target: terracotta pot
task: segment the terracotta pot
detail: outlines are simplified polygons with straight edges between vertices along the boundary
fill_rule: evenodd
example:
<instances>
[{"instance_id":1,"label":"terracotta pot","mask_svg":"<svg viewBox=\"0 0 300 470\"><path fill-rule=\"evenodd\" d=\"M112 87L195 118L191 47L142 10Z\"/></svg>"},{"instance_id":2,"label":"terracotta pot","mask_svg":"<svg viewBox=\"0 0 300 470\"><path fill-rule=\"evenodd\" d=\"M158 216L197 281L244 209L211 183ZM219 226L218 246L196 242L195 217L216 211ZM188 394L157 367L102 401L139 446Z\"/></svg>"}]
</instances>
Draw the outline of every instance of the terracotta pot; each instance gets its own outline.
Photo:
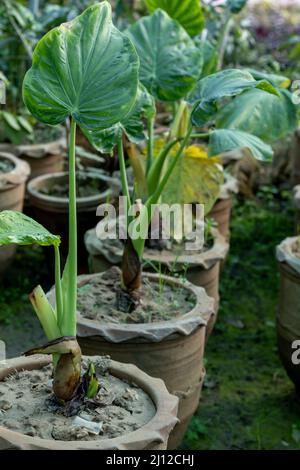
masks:
<instances>
[{"instance_id":1,"label":"terracotta pot","mask_svg":"<svg viewBox=\"0 0 300 470\"><path fill-rule=\"evenodd\" d=\"M230 175L227 178L226 182L222 185L219 198L208 215L207 217L212 218L217 222L218 231L224 236L228 242L230 238L230 223L232 207L232 195L238 193L239 187L238 180L234 177Z\"/></svg>"},{"instance_id":2,"label":"terracotta pot","mask_svg":"<svg viewBox=\"0 0 300 470\"><path fill-rule=\"evenodd\" d=\"M292 152L292 181L293 185L299 185L300 183L300 129L297 129L294 133L294 135L292 149L291 154Z\"/></svg>"},{"instance_id":3,"label":"terracotta pot","mask_svg":"<svg viewBox=\"0 0 300 470\"><path fill-rule=\"evenodd\" d=\"M25 162L8 153L1 152L0 157L10 161L14 166L13 170L7 173L0 174L0 211L7 210L19 211L22 212L24 202L25 184L30 172L29 165ZM10 264L14 256L16 249L15 245L6 246L0 247L0 277Z\"/></svg>"},{"instance_id":4,"label":"terracotta pot","mask_svg":"<svg viewBox=\"0 0 300 470\"><path fill-rule=\"evenodd\" d=\"M208 217L212 218L216 221L218 229L223 236L228 240L230 239L230 223L232 206L232 202L231 197L223 199L220 199L216 202L211 211L208 215Z\"/></svg>"},{"instance_id":5,"label":"terracotta pot","mask_svg":"<svg viewBox=\"0 0 300 470\"><path fill-rule=\"evenodd\" d=\"M293 344L294 341L300 340L300 317L299 313L300 285L300 259L293 256L293 247L298 238L294 237L285 240L277 249L277 257L279 261L280 271L280 295L278 312L277 317L277 331L278 345L280 357L286 371L296 388L296 394L300 400L300 365L293 364L292 356L295 351Z\"/></svg>"},{"instance_id":6,"label":"terracotta pot","mask_svg":"<svg viewBox=\"0 0 300 470\"><path fill-rule=\"evenodd\" d=\"M120 379L124 379L139 386L143 390L150 396L156 408L156 414L149 422L139 429L126 435L111 439L104 439L100 441L62 441L48 440L29 436L0 427L0 450L112 450L162 450L166 449L170 432L174 427L177 421L177 417L178 399L170 394L161 380L151 377L134 366L130 364L121 364L112 360L109 370L111 374ZM49 364L50 358L40 357L33 358L20 358L3 361L0 365L0 380L2 380L16 371L23 370L37 370Z\"/></svg>"},{"instance_id":7,"label":"terracotta pot","mask_svg":"<svg viewBox=\"0 0 300 470\"><path fill-rule=\"evenodd\" d=\"M62 172L42 176L35 178L29 182L28 187L29 201L34 210L34 215L37 221L54 233L61 235L62 242L61 247L62 257L66 258L68 251L68 198L52 196L41 193L41 189L48 189L55 184L60 183L65 184L68 180L68 172ZM103 187L100 193L89 197L79 197L77 200L78 232L78 252L79 268L81 272L86 272L87 268L87 253L84 244L84 235L87 230L95 225L99 220L96 214L97 207L101 204L113 200L116 190L113 184L117 184L113 179L93 173L92 177L98 179ZM49 257L49 262L53 262L52 251ZM85 176L89 173L85 171Z\"/></svg>"},{"instance_id":8,"label":"terracotta pot","mask_svg":"<svg viewBox=\"0 0 300 470\"><path fill-rule=\"evenodd\" d=\"M5 144L0 144L0 151L7 151L27 162L30 166L31 170L31 179L41 175L62 171L64 163L65 150L67 146L65 137L62 137L52 142L40 144L21 145Z\"/></svg>"},{"instance_id":9,"label":"terracotta pot","mask_svg":"<svg viewBox=\"0 0 300 470\"><path fill-rule=\"evenodd\" d=\"M157 282L162 278L166 282L186 289L195 297L196 305L192 311L171 321L162 321L154 323L138 324L101 324L97 321L84 318L78 312L78 339L84 354L91 355L107 354L115 360L133 363L150 375L163 379L170 393L179 397L179 408L178 415L180 422L171 434L168 448L173 449L180 444L190 420L198 406L203 382L204 374L203 360L206 330L205 325L213 313L213 300L207 296L204 290L189 283L184 283L173 278L148 273L143 275L148 281ZM90 280L101 279L102 274L79 276L79 286L87 284Z\"/></svg>"},{"instance_id":10,"label":"terracotta pot","mask_svg":"<svg viewBox=\"0 0 300 470\"><path fill-rule=\"evenodd\" d=\"M215 299L215 315L210 318L207 327L207 337L210 335L216 322L220 299L219 296L219 284L220 268L221 264L225 259L229 249L229 245L223 235L217 230L213 228L214 244L210 249L202 252L182 253L181 255L175 254L170 250L161 250L145 248L143 259L145 263L144 269L148 271L154 271L149 263L154 263L160 266L163 274L181 275L197 286L204 288L209 296ZM90 270L93 272L102 272L114 265L120 265L122 257L123 247L119 241L111 240L98 240L95 229L87 232L85 236L85 242L87 250L90 255Z\"/></svg>"}]
</instances>

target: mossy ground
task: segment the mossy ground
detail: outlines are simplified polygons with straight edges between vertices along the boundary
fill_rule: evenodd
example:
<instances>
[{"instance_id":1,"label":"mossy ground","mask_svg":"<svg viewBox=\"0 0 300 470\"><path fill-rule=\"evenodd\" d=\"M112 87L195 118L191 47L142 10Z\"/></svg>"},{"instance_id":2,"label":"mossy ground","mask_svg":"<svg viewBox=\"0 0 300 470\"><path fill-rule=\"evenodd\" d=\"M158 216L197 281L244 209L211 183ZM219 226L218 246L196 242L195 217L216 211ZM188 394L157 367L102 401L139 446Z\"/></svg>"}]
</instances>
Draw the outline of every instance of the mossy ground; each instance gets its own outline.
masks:
<instances>
[{"instance_id":1,"label":"mossy ground","mask_svg":"<svg viewBox=\"0 0 300 470\"><path fill-rule=\"evenodd\" d=\"M276 189L262 188L257 200L235 204L232 223L231 252L221 275L221 306L217 324L207 346L206 355L207 378L200 405L187 433L182 448L190 449L300 449L300 409L293 402L293 387L279 361L276 346L275 319L278 297L279 276L274 254L276 245L287 236L294 235L294 213L289 193L279 193ZM47 271L42 251L38 249L21 248L12 266L0 284L0 339L6 340L8 356L16 355L44 340L43 334L30 306L27 294L40 282L46 290L53 280Z\"/></svg>"},{"instance_id":2,"label":"mossy ground","mask_svg":"<svg viewBox=\"0 0 300 470\"><path fill-rule=\"evenodd\" d=\"M217 324L206 348L206 363L207 375L200 406L190 426L183 445L187 449L300 449L300 408L293 401L293 386L287 377L278 357L276 343L275 319L278 299L279 278L276 259L274 255L276 245L285 238L294 234L294 213L288 192L280 193L275 189L263 188L256 201L235 204L232 223L231 250L221 276L221 305Z\"/></svg>"}]
</instances>

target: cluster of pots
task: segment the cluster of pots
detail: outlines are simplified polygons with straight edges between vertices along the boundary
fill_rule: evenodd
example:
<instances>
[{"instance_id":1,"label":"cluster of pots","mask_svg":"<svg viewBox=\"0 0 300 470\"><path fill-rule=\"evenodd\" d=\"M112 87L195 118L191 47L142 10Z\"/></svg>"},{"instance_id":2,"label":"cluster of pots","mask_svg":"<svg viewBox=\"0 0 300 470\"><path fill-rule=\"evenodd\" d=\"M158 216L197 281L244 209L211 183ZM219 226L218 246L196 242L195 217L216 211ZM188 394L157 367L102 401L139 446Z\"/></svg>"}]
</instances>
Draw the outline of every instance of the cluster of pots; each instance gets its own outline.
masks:
<instances>
[{"instance_id":1,"label":"cluster of pots","mask_svg":"<svg viewBox=\"0 0 300 470\"><path fill-rule=\"evenodd\" d=\"M192 254L183 252L179 257L170 251L146 248L144 253L145 277L151 283L163 282L187 291L187 297L195 298L195 307L188 313L169 321L138 324L104 323L83 317L78 311L78 338L83 354L88 356L107 355L112 359L111 374L138 385L149 395L156 408L156 415L144 426L135 432L120 438L90 442L69 442L49 441L20 434L0 427L0 449L14 448L29 449L89 449L175 449L181 442L191 418L198 407L205 375L204 360L205 345L214 327L219 307L219 282L221 269L229 250L230 235L231 195L238 187L224 184L219 198L208 217L215 218L217 227L212 230L214 242L207 249ZM32 153L29 146L0 148L0 159L7 159L11 164L12 170L0 175L0 210L8 209L22 211L25 194L25 186L28 179L25 209L52 232L62 234L62 256L67 254L67 232L68 197L51 196L51 187L65 184L67 176L64 170L65 139L56 142L32 146ZM84 262L78 267L82 273L86 273L88 254L91 274L81 274L78 279L79 287L98 281L106 270L121 263L122 247L105 245L96 235L95 225L99 220L96 215L96 209L102 202L113 201L119 194L120 188L116 180L100 172L92 177L101 180L101 192L93 196L78 197L78 241L79 259ZM288 373L300 395L300 369L292 363L293 343L300 338L300 319L297 304L300 294L300 259L295 256L296 238L286 240L278 247L277 254L280 265L281 281L280 301L277 325L279 352ZM34 370L44 367L49 362L46 358L26 359L12 359L0 364L0 381L14 371L23 369ZM0 276L12 260L16 247L2 248L0 250ZM300 214L300 186L295 189L295 204ZM156 275L150 267L155 263L160 265L161 273Z\"/></svg>"}]
</instances>

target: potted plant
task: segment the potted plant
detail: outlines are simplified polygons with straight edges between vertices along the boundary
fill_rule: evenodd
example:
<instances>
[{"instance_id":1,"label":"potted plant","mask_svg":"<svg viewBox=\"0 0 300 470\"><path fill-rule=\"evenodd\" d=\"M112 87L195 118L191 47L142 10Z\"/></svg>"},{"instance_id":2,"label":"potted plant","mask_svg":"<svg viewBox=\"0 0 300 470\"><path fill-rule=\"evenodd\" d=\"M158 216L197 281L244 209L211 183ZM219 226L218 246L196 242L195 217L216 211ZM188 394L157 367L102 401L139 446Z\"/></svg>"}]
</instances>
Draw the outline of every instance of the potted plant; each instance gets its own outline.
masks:
<instances>
[{"instance_id":1,"label":"potted plant","mask_svg":"<svg viewBox=\"0 0 300 470\"><path fill-rule=\"evenodd\" d=\"M184 160L184 152L195 133L197 138L209 140L208 152L210 157L238 148L247 148L259 159L271 159L272 149L255 136L242 131L210 126L224 100L256 88L279 99L276 89L265 80L256 80L247 72L240 70L226 70L198 80L201 73L201 52L181 26L161 10L156 10L153 15L143 18L129 28L128 35L133 40L140 58L140 79L142 83L135 106L127 117L109 130L87 134L91 142L100 150L112 150L116 144L118 151L122 188L129 210L124 213L131 226L124 247L120 273L114 269L101 274L79 278L79 296L78 336L82 349L92 355L104 350L114 358L129 358L145 370L153 372L164 379L169 389L180 395L179 415L183 425L176 429L171 437L170 446L174 447L179 443L190 417L197 407L201 386L203 353L206 333L204 323L210 319L212 307L201 288L179 279L171 279L160 274L142 274L145 241L153 212L152 206L158 203L171 177ZM154 141L153 134L155 111L151 94L158 100L176 103L176 111L169 138L158 156L154 157ZM140 200L136 205L130 194L123 150L123 136L134 142L145 138L142 118L146 118L148 131L147 144L147 155L145 162L134 152L129 154L135 173L139 175L135 180L135 197ZM175 348L189 349L193 343L198 345L193 368L189 364L188 356L174 364ZM181 292L187 289L203 302L193 302L193 307L181 303ZM194 326L187 331L182 325L192 318ZM140 209L134 218L129 213L135 206ZM217 171L214 159L207 164ZM85 309L85 305L92 305L93 311ZM171 315L166 306L171 304L172 308ZM133 238L130 234L136 232L138 238ZM174 309L171 298L177 300ZM206 128L204 132L195 132L199 129ZM176 292L172 291L172 284L176 286ZM172 378L169 371L174 370Z\"/></svg>"},{"instance_id":2,"label":"potted plant","mask_svg":"<svg viewBox=\"0 0 300 470\"><path fill-rule=\"evenodd\" d=\"M134 367L112 362L108 364L99 357L90 362L82 356L76 337L77 271L76 189L75 139L77 123L87 132L106 128L114 124L129 112L135 100L138 81L138 60L134 47L128 38L114 27L111 20L111 7L106 1L92 6L72 21L50 31L38 44L33 55L33 65L24 78L23 93L25 104L36 118L49 124L58 124L71 117L71 127L69 149L69 253L62 277L60 263L59 238L32 219L18 212L4 211L0 213L0 245L13 243L24 245L37 244L54 247L55 259L55 288L56 305L52 308L40 285L29 296L49 342L26 353L27 358L1 362L0 370L0 388L8 403L4 404L5 412L0 415L0 448L39 449L162 449L166 447L169 433L177 420L177 399L169 394L161 381L154 380ZM11 402L7 392L11 382L21 384L21 392L13 396ZM112 412L111 405L119 407L119 418L110 426L107 421ZM11 415L24 398L26 405L16 421ZM31 359L31 355L40 354L53 354L52 367L49 367L50 359ZM103 406L100 417L95 410ZM48 384L53 372L52 387ZM118 390L116 394L111 390L116 386ZM139 386L133 390L132 384ZM142 420L136 418L141 414Z\"/></svg>"},{"instance_id":3,"label":"potted plant","mask_svg":"<svg viewBox=\"0 0 300 470\"><path fill-rule=\"evenodd\" d=\"M84 236L85 232L96 224L99 219L96 214L99 205L108 202L113 203L115 198L119 191L119 181L108 176L102 169L91 166L89 162L87 166L82 165L77 162L76 168L77 192L78 246L79 272L87 272L87 254L84 243ZM61 234L61 252L64 261L68 253L68 224L66 224L69 203L68 198L69 185L67 172L57 172L39 176L30 181L27 187L29 201L30 205L33 208L34 218L52 232Z\"/></svg>"},{"instance_id":4,"label":"potted plant","mask_svg":"<svg viewBox=\"0 0 300 470\"><path fill-rule=\"evenodd\" d=\"M299 364L297 356L297 349L299 349L300 328L299 309L300 281L300 241L299 236L285 239L277 248L277 258L279 263L280 273L280 292L279 305L277 315L277 334L279 354L287 373L295 386L296 390L297 399L300 400L300 379Z\"/></svg>"},{"instance_id":5,"label":"potted plant","mask_svg":"<svg viewBox=\"0 0 300 470\"><path fill-rule=\"evenodd\" d=\"M26 182L30 173L30 169L27 163L8 153L0 153L0 211L10 209L8 210L22 211L23 207L25 188ZM1 277L12 260L16 250L16 246L14 245L8 246L0 247L0 277Z\"/></svg>"}]
</instances>

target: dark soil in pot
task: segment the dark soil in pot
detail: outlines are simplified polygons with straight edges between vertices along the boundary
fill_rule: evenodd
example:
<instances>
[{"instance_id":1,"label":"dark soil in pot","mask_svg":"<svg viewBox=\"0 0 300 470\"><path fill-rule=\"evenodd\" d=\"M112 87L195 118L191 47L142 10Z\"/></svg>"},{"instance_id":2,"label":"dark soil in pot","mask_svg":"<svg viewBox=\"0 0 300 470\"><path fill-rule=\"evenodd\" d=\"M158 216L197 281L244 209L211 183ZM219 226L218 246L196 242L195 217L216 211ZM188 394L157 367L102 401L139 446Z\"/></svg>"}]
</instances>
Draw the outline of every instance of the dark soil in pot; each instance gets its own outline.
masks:
<instances>
[{"instance_id":1,"label":"dark soil in pot","mask_svg":"<svg viewBox=\"0 0 300 470\"><path fill-rule=\"evenodd\" d=\"M277 317L277 331L278 347L281 360L285 368L287 373L295 386L298 399L300 402L300 366L293 359L294 355L296 351L294 345L295 341L300 341L300 314L299 316L300 307L300 246L298 237L287 239L278 246L277 251L277 258L280 263L280 290L279 305Z\"/></svg>"},{"instance_id":2,"label":"dark soil in pot","mask_svg":"<svg viewBox=\"0 0 300 470\"><path fill-rule=\"evenodd\" d=\"M61 253L65 260L68 252L68 173L52 173L54 174L41 176L32 180L28 185L28 190L30 203L34 210L34 216L38 221L52 232L61 235ZM95 225L99 220L96 214L97 208L100 204L108 201L113 202L115 191L115 181L100 174L91 174L87 171L77 173L77 191L78 245L79 272L87 272L88 268L88 258L84 243L84 235L87 230ZM53 260L52 251L46 248L48 263L52 267Z\"/></svg>"},{"instance_id":3,"label":"dark soil in pot","mask_svg":"<svg viewBox=\"0 0 300 470\"><path fill-rule=\"evenodd\" d=\"M79 406L75 402L60 403L52 396L52 366L47 359L41 358L12 360L0 367L0 449L12 448L43 449L98 449L121 448L152 449L162 449L166 447L169 432L176 423L177 399L169 394L161 381L151 378L133 366L126 364L121 365L103 357L83 358L82 373L86 372L91 358L95 367L96 375L101 385L97 395L92 399L84 398ZM15 370L14 361L20 366ZM161 414L164 406L165 415ZM23 362L23 368L19 365ZM157 392L153 391L157 386Z\"/></svg>"},{"instance_id":4,"label":"dark soil in pot","mask_svg":"<svg viewBox=\"0 0 300 470\"><path fill-rule=\"evenodd\" d=\"M120 287L120 269L112 268L105 273L78 277L78 304L79 308L78 321L78 339L84 354L97 355L99 350L116 360L133 363L150 375L162 378L171 394L177 395L180 399L178 416L180 421L170 436L169 448L175 448L180 444L189 422L198 405L204 377L203 355L205 342L206 324L213 312L213 300L206 295L204 290L189 283L156 274L144 273L142 304L134 313L125 314L116 310L116 292Z\"/></svg>"}]
</instances>

